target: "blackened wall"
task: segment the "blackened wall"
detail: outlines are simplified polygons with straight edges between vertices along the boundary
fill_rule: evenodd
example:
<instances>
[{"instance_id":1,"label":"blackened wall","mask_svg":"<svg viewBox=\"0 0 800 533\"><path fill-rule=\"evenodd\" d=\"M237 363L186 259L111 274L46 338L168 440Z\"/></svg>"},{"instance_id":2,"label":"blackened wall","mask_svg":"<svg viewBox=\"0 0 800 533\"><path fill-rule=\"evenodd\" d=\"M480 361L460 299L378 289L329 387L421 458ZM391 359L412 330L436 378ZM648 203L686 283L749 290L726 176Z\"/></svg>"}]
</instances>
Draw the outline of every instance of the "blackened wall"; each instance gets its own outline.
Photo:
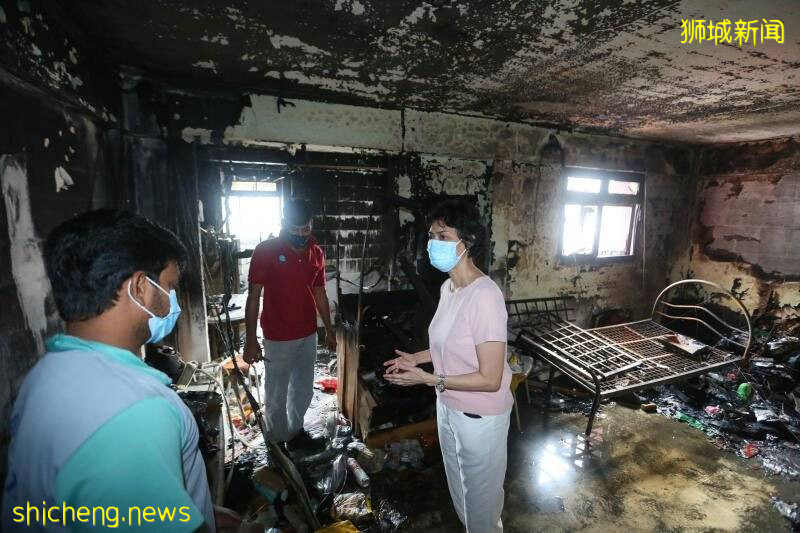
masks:
<instances>
[{"instance_id":1,"label":"blackened wall","mask_svg":"<svg viewBox=\"0 0 800 533\"><path fill-rule=\"evenodd\" d=\"M343 279L357 283L362 268L367 272L384 272L388 263L388 240L392 238L383 226L383 201L388 184L388 178L386 172L309 168L291 180L291 196L308 199L315 215L314 235L324 250L327 264L337 267ZM352 292L358 289L346 282L342 292ZM366 282L377 280L372 275Z\"/></svg>"},{"instance_id":2,"label":"blackened wall","mask_svg":"<svg viewBox=\"0 0 800 533\"><path fill-rule=\"evenodd\" d=\"M697 165L700 179L692 196L694 202L690 243L675 257L675 276L686 275L715 281L732 290L741 298L752 314L770 321L777 319L800 319L800 197L800 138L787 138L755 143L740 143L706 148L700 152Z\"/></svg>"},{"instance_id":3,"label":"blackened wall","mask_svg":"<svg viewBox=\"0 0 800 533\"><path fill-rule=\"evenodd\" d=\"M0 133L0 184L4 198L0 205L0 402L0 479L4 479L8 431L7 424L14 396L25 374L43 352L44 339L60 327L41 256L41 243L54 226L74 215L92 208L115 205L119 197L114 178L116 165L114 100L112 77L99 61L92 58L71 28L60 25L60 19L50 17L60 9L57 4L33 1L19 2L2 1L3 17L0 23Z\"/></svg>"},{"instance_id":4,"label":"blackened wall","mask_svg":"<svg viewBox=\"0 0 800 533\"><path fill-rule=\"evenodd\" d=\"M165 136L160 126L164 104L151 97L147 84L124 86L121 94L122 108L121 160L120 183L125 192L121 207L134 211L171 230L177 235L188 251L187 269L183 271L177 293L182 311L175 331L163 341L176 348L184 360L207 361L209 356L207 320L200 239L199 213L198 162L195 145L180 139Z\"/></svg>"},{"instance_id":5,"label":"blackened wall","mask_svg":"<svg viewBox=\"0 0 800 533\"><path fill-rule=\"evenodd\" d=\"M670 282L672 251L686 249L692 196L696 180L695 149L599 135L557 132L525 124L411 109L395 110L334 104L250 94L238 118L232 124L229 111L214 120L206 112L187 114L186 109L205 109L203 105L181 107L180 120L170 126L182 128L180 136L214 146L269 146L287 151L321 149L383 154L392 160L390 172L399 229L393 241L396 250L417 258L417 269L423 271L428 267L424 252L425 214L440 194L475 199L489 236L482 265L510 298L562 295L576 297L581 303L580 323L588 323L592 315L605 309L629 308L637 318L647 315L654 296ZM563 206L564 165L620 171L636 171L646 175L645 223L635 259L622 263L602 265L558 265L558 222ZM544 154L552 135L558 139L563 153ZM406 282L394 264L395 287ZM229 100L240 106L244 100L241 96Z\"/></svg>"},{"instance_id":6,"label":"blackened wall","mask_svg":"<svg viewBox=\"0 0 800 533\"><path fill-rule=\"evenodd\" d=\"M314 216L314 237L324 251L328 268L328 296L335 301L337 292L336 272L340 275L338 285L342 293L357 292L362 266L365 271L364 284L370 288L385 289L390 285L390 271L396 247L396 211L391 199L395 192L394 181L389 158L384 155L363 155L348 153L314 152L301 149L292 153L274 148L205 146L200 152L199 189L204 208L204 224L207 229L224 227L220 200L232 180L262 180L276 182L278 195L284 199L299 198L308 200ZM249 268L246 261L241 268ZM213 269L213 258L208 269Z\"/></svg>"}]
</instances>

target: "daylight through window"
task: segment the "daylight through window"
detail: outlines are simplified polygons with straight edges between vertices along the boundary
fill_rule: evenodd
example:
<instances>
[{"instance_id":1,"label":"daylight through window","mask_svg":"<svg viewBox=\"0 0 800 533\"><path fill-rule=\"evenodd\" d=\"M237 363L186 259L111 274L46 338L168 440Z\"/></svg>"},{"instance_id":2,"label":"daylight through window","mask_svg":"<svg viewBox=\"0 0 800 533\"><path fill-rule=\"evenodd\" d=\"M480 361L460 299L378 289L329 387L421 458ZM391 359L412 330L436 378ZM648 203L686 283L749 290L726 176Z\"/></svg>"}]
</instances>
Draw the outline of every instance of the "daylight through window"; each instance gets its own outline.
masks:
<instances>
[{"instance_id":1,"label":"daylight through window","mask_svg":"<svg viewBox=\"0 0 800 533\"><path fill-rule=\"evenodd\" d=\"M561 256L584 260L621 258L633 256L635 248L636 226L640 216L643 175L636 173L613 173L601 171L573 170L568 172L566 179L566 191L563 212L563 223L561 243Z\"/></svg>"}]
</instances>

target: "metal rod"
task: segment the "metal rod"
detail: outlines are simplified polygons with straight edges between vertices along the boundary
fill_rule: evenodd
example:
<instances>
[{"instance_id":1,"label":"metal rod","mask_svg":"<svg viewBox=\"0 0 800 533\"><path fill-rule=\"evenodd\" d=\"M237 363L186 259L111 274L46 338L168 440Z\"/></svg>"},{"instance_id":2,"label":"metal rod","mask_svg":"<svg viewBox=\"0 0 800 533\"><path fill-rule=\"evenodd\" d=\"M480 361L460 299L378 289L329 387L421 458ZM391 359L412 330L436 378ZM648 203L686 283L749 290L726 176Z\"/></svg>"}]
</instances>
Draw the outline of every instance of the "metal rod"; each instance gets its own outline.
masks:
<instances>
[{"instance_id":1,"label":"metal rod","mask_svg":"<svg viewBox=\"0 0 800 533\"><path fill-rule=\"evenodd\" d=\"M646 215L647 211L646 207L647 201L647 172L645 171L642 181L642 243L642 288L644 291L646 284L646 272L647 274L646 265L647 243L646 224L647 220Z\"/></svg>"},{"instance_id":2,"label":"metal rod","mask_svg":"<svg viewBox=\"0 0 800 533\"><path fill-rule=\"evenodd\" d=\"M698 309L703 311L710 315L720 323L732 330L743 334L747 334L747 332L731 325L719 317L710 310L702 306L689 305L679 304L675 304L665 301L661 304L674 308L689 309L697 310Z\"/></svg>"},{"instance_id":3,"label":"metal rod","mask_svg":"<svg viewBox=\"0 0 800 533\"><path fill-rule=\"evenodd\" d=\"M591 331L596 331L617 328L623 326L627 327L634 324L638 324L648 322L652 322L652 319L644 319L639 321L629 322L624 324L620 324L608 326L596 327L591 329ZM638 334L639 333L632 330L633 331Z\"/></svg>"},{"instance_id":4,"label":"metal rod","mask_svg":"<svg viewBox=\"0 0 800 533\"><path fill-rule=\"evenodd\" d=\"M591 374L586 369L582 368L570 360L565 360L564 357L570 358L569 353L564 353L563 357L554 352L540 343L521 333L520 339L521 338L535 347L547 353L552 357L571 367L573 371L591 378ZM552 346L555 350L563 351L557 347Z\"/></svg>"},{"instance_id":5,"label":"metal rod","mask_svg":"<svg viewBox=\"0 0 800 533\"><path fill-rule=\"evenodd\" d=\"M590 437L593 424L596 415L599 408L600 397L601 393L599 384L598 383L597 388L590 413L585 432L586 438Z\"/></svg>"},{"instance_id":6,"label":"metal rod","mask_svg":"<svg viewBox=\"0 0 800 533\"><path fill-rule=\"evenodd\" d=\"M681 317L667 314L660 311L656 311L656 313L667 318L678 320L684 320L697 322L703 325L707 328L715 333L720 337L732 343L740 346L743 348L747 349L749 343L746 345L728 338L710 325L701 319L690 317Z\"/></svg>"},{"instance_id":7,"label":"metal rod","mask_svg":"<svg viewBox=\"0 0 800 533\"><path fill-rule=\"evenodd\" d=\"M656 298L651 313L651 319L655 315L657 307L663 297L667 292L675 287L686 284L696 284L707 285L715 288L724 294L732 298L743 314L747 325L748 335L747 343L743 356L746 358L750 350L752 339L752 326L749 313L741 301L729 291L717 284L706 280L696 279L688 279L675 282L663 289Z\"/></svg>"}]
</instances>

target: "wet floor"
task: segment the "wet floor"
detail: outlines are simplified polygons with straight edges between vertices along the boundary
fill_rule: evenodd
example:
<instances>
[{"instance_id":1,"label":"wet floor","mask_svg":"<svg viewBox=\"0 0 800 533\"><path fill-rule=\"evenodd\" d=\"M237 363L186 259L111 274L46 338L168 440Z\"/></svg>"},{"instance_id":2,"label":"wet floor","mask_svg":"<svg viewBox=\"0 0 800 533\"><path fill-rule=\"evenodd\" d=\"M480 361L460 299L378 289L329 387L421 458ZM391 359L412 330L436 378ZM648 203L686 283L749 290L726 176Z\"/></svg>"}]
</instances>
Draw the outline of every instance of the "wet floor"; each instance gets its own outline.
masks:
<instances>
[{"instance_id":1,"label":"wet floor","mask_svg":"<svg viewBox=\"0 0 800 533\"><path fill-rule=\"evenodd\" d=\"M777 496L787 501L800 501L800 483L764 474L757 460L748 460L714 447L700 431L658 414L650 414L620 406L604 406L589 443L583 436L586 419L582 414L553 413L545 418L537 406L528 406L523 399L521 403L522 433L517 432L513 423L509 439L509 462L505 485L506 499L503 516L505 530L510 532L569 531L790 531L789 522L773 508L769 497ZM402 472L378 477L376 489L395 495L399 508L408 513L407 531L460 531L460 525L451 506L441 465L422 472Z\"/></svg>"}]
</instances>

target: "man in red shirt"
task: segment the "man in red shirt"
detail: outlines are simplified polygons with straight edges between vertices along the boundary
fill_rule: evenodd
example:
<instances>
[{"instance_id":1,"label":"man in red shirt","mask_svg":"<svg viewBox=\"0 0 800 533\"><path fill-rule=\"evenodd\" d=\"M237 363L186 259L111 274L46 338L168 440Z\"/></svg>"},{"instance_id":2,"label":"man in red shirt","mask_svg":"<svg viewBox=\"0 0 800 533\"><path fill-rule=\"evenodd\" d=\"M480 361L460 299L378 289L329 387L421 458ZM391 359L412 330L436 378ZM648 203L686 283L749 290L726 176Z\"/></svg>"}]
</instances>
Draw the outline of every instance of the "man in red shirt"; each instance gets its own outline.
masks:
<instances>
[{"instance_id":1,"label":"man in red shirt","mask_svg":"<svg viewBox=\"0 0 800 533\"><path fill-rule=\"evenodd\" d=\"M312 217L308 202L294 198L286 203L280 236L260 243L254 250L249 269L249 289L246 307L246 338L243 358L248 362L261 360L261 349L258 343L256 322L259 311L259 302L263 289L263 305L260 321L264 337L266 388L266 420L269 439L275 442L292 442L288 447L302 444L308 437L303 430L303 418L312 398L317 338L317 312L324 323L326 335L325 344L329 350L336 351L336 341L331 322L329 304L325 288L325 255L312 236Z\"/></svg>"}]
</instances>

